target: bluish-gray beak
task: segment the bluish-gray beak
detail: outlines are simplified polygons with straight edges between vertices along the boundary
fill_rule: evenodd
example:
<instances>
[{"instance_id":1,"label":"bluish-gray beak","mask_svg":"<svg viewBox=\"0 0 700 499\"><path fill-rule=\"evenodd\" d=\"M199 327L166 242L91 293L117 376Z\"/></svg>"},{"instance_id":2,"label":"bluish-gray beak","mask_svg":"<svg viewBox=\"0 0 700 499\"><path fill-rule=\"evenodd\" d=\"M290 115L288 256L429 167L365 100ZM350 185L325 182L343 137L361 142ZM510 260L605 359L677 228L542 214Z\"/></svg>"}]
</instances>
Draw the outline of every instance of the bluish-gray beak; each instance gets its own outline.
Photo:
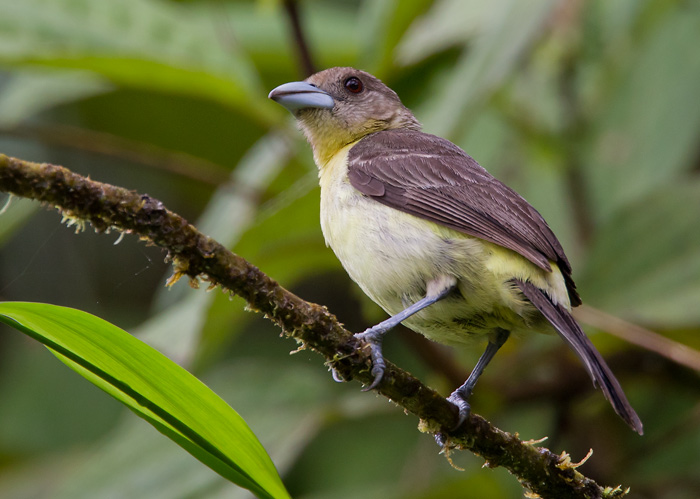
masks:
<instances>
[{"instance_id":1,"label":"bluish-gray beak","mask_svg":"<svg viewBox=\"0 0 700 499\"><path fill-rule=\"evenodd\" d=\"M334 100L329 94L310 84L302 81L282 84L274 89L269 93L268 97L286 108L293 113L299 110L309 108L328 109L332 109L335 104Z\"/></svg>"}]
</instances>

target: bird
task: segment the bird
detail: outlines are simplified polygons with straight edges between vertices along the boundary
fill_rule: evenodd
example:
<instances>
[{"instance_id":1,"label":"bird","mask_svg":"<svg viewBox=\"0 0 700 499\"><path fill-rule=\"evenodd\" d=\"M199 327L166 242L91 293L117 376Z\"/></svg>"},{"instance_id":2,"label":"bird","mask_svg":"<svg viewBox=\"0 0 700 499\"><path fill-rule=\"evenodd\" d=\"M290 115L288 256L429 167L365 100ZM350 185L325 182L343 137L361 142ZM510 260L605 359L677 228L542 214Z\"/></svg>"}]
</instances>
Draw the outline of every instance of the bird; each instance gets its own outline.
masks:
<instances>
[{"instance_id":1,"label":"bird","mask_svg":"<svg viewBox=\"0 0 700 499\"><path fill-rule=\"evenodd\" d=\"M352 279L365 294L389 314L389 318L354 336L369 344L373 381L365 390L375 389L381 383L386 366L381 345L386 333L400 323L434 341L456 347L468 347L486 339L486 348L466 381L446 398L459 409L458 427L470 413L469 397L485 367L511 335L523 336L532 331L558 334L581 360L595 386L599 387L618 415L636 432L643 435L643 426L610 368L570 312L582 303L572 276L572 269L561 245L543 217L525 199L487 172L476 160L450 141L422 131L420 123L392 89L370 73L350 67L335 67L313 74L304 80L282 84L271 91L268 97L290 111L310 145L319 174L321 227L325 240Z\"/></svg>"}]
</instances>

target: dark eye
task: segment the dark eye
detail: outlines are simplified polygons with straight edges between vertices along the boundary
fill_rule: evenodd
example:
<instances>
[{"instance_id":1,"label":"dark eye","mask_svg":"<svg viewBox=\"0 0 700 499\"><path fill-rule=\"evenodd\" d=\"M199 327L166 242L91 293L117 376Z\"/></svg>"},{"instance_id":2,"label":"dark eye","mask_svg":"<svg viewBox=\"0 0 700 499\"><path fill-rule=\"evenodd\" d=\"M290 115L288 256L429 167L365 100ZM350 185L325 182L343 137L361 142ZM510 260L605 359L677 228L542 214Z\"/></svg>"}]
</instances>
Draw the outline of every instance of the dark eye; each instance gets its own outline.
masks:
<instances>
[{"instance_id":1,"label":"dark eye","mask_svg":"<svg viewBox=\"0 0 700 499\"><path fill-rule=\"evenodd\" d=\"M361 80L355 77L350 77L345 81L344 86L349 92L357 94L363 92L364 86Z\"/></svg>"}]
</instances>

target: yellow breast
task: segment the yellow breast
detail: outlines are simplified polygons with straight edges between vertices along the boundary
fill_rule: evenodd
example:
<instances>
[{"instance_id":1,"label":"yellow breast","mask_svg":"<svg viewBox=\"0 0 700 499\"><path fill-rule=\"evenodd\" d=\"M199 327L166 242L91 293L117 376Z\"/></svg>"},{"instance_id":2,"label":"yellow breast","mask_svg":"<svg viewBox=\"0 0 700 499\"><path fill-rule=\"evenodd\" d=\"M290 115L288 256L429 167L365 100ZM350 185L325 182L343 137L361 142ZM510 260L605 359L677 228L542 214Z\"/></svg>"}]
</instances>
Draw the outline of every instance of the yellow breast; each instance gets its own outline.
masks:
<instances>
[{"instance_id":1,"label":"yellow breast","mask_svg":"<svg viewBox=\"0 0 700 499\"><path fill-rule=\"evenodd\" d=\"M556 300L568 304L568 297L561 274L555 266L554 272L545 272L515 252L384 205L362 194L351 185L347 176L347 156L354 143L341 149L320 167L319 175L321 190L321 225L327 245L331 247L349 275L370 298L392 315L424 296L427 282L440 275L455 276L464 300L443 300L403 323L435 340L450 344L467 342L464 328L454 327L455 322L469 323L468 318L477 316L483 323L482 329L472 321L468 332L480 335L508 323L509 329L514 330L513 322L520 322L519 317L529 315L529 304L524 302L508 281L513 278L529 280L546 291Z\"/></svg>"}]
</instances>

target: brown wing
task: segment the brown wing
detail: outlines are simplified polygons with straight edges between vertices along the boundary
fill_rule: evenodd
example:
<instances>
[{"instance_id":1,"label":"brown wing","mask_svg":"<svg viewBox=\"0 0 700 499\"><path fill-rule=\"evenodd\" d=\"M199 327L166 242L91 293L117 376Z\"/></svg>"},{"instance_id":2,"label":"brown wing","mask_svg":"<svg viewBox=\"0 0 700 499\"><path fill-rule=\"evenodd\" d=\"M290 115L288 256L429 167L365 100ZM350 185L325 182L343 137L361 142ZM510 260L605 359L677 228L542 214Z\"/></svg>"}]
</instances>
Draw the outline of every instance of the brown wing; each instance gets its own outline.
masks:
<instances>
[{"instance_id":1,"label":"brown wing","mask_svg":"<svg viewBox=\"0 0 700 499\"><path fill-rule=\"evenodd\" d=\"M540 214L518 194L493 177L465 152L447 140L428 134L407 130L388 130L369 135L361 140L350 150L348 158L348 176L352 185L361 192L383 204L456 230L494 243L517 252L542 269L551 271L550 260L557 263L565 279L572 307L581 303L571 276L571 267L558 240Z\"/></svg>"},{"instance_id":2,"label":"brown wing","mask_svg":"<svg viewBox=\"0 0 700 499\"><path fill-rule=\"evenodd\" d=\"M595 348L571 314L559 304L554 304L546 294L531 283L515 279L511 281L520 288L523 293L553 326L570 348L577 354L584 364L595 385L601 388L605 396L620 417L633 429L639 434L643 434L643 424L636 413L629 403L619 383L601 355Z\"/></svg>"}]
</instances>

